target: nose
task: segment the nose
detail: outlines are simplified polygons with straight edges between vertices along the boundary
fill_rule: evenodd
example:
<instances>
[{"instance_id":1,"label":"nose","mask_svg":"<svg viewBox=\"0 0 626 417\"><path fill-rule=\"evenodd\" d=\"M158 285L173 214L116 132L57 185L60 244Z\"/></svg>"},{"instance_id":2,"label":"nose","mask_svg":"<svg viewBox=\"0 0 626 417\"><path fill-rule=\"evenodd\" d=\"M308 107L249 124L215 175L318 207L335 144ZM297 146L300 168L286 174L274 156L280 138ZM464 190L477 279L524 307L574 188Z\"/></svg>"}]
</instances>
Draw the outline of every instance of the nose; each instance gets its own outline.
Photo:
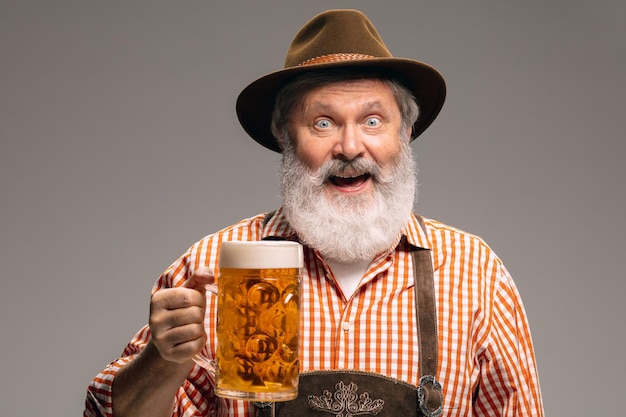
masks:
<instances>
[{"instance_id":1,"label":"nose","mask_svg":"<svg viewBox=\"0 0 626 417\"><path fill-rule=\"evenodd\" d=\"M353 160L364 155L365 151L365 147L361 133L355 125L347 124L342 127L336 144L333 150L334 157L341 160Z\"/></svg>"}]
</instances>

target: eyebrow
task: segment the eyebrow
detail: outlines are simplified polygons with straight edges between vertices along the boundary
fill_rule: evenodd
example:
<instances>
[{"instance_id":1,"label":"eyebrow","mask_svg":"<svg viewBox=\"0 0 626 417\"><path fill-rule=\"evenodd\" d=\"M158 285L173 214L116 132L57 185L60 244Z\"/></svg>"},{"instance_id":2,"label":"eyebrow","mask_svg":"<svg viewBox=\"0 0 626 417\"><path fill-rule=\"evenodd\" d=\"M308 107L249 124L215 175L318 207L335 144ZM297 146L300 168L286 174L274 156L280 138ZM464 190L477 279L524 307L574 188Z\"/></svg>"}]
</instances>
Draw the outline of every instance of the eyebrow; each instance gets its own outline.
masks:
<instances>
[{"instance_id":1,"label":"eyebrow","mask_svg":"<svg viewBox=\"0 0 626 417\"><path fill-rule=\"evenodd\" d=\"M316 101L307 105L306 103L302 103L302 109L304 114L308 114L311 111L326 111L333 110L336 106L320 101ZM367 110L374 110L385 109L381 102L376 100L366 102L364 108Z\"/></svg>"}]
</instances>

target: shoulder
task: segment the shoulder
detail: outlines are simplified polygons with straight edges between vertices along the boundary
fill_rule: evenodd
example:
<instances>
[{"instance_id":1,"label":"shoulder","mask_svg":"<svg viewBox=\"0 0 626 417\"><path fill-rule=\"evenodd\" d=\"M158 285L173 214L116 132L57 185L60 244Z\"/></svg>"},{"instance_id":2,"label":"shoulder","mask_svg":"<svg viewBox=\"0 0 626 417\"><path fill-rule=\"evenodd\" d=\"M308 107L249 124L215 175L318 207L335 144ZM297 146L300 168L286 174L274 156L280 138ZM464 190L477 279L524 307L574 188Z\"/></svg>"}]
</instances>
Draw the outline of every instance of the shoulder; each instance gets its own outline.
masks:
<instances>
[{"instance_id":1,"label":"shoulder","mask_svg":"<svg viewBox=\"0 0 626 417\"><path fill-rule=\"evenodd\" d=\"M445 244L452 244L462 242L468 242L474 245L488 248L487 244L480 236L455 227L434 219L424 217L423 220L429 238L434 246Z\"/></svg>"},{"instance_id":2,"label":"shoulder","mask_svg":"<svg viewBox=\"0 0 626 417\"><path fill-rule=\"evenodd\" d=\"M433 252L433 260L437 267L444 267L484 274L508 275L501 260L483 238L477 235L439 221L434 219L424 218L424 222L430 246Z\"/></svg>"},{"instance_id":3,"label":"shoulder","mask_svg":"<svg viewBox=\"0 0 626 417\"><path fill-rule=\"evenodd\" d=\"M223 228L206 236L193 244L190 249L191 252L200 250L208 245L212 246L217 245L223 241L241 240L246 241L260 240L264 224L264 221L267 213L260 213L253 216L241 220L233 224Z\"/></svg>"},{"instance_id":4,"label":"shoulder","mask_svg":"<svg viewBox=\"0 0 626 417\"><path fill-rule=\"evenodd\" d=\"M442 289L455 289L459 296L465 296L477 300L484 310L488 312L497 307L514 311L517 305L521 305L520 296L514 281L502 260L482 238L474 234L432 219L424 219L425 224L431 246L434 270L439 278L438 286Z\"/></svg>"}]
</instances>

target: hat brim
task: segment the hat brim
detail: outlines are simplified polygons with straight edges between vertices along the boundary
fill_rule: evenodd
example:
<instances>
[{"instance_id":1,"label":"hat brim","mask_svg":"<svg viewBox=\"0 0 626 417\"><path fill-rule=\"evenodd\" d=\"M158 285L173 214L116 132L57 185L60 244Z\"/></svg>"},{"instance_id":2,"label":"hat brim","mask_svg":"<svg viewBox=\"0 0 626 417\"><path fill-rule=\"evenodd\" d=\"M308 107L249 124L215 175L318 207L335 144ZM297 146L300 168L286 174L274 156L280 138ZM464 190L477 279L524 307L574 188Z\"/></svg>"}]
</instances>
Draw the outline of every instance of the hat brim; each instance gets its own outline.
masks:
<instances>
[{"instance_id":1,"label":"hat brim","mask_svg":"<svg viewBox=\"0 0 626 417\"><path fill-rule=\"evenodd\" d=\"M256 141L263 146L278 153L282 152L281 148L271 131L271 117L276 96L282 87L296 77L309 72L327 68L356 68L372 71L396 78L406 86L412 92L416 99L420 110L418 118L413 127L412 139L416 138L428 128L438 115L445 101L446 91L445 81L439 72L431 66L418 61L400 58L373 58L369 59L328 63L287 68L269 74L249 84L240 94L237 100L236 107L237 116L244 130Z\"/></svg>"}]
</instances>

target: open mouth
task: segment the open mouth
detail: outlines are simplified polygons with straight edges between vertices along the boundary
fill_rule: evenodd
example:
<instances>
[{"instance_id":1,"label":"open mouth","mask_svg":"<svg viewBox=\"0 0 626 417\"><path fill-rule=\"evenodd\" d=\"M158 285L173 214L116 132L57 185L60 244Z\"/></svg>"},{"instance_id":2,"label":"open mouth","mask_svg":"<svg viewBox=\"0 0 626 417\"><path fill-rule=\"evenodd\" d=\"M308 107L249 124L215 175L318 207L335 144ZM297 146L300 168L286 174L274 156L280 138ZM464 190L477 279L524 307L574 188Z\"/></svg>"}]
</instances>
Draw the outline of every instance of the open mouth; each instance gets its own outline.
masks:
<instances>
[{"instance_id":1,"label":"open mouth","mask_svg":"<svg viewBox=\"0 0 626 417\"><path fill-rule=\"evenodd\" d=\"M351 176L329 176L329 182L338 187L357 187L365 183L372 176L366 172L366 174Z\"/></svg>"}]
</instances>

